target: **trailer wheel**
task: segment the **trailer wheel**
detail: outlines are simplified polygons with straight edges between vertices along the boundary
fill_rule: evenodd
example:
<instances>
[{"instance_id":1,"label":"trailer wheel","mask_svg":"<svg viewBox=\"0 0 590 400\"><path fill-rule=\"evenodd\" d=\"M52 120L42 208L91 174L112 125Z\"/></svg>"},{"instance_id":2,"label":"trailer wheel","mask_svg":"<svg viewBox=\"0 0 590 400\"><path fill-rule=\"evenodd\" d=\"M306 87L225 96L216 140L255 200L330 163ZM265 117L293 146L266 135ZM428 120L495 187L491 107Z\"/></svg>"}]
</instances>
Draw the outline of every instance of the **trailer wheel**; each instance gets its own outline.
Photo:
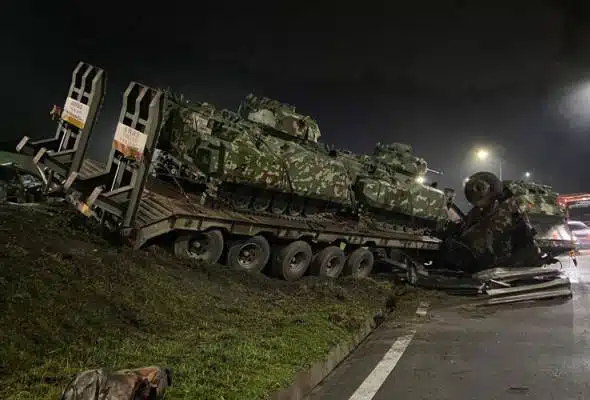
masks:
<instances>
[{"instance_id":1,"label":"trailer wheel","mask_svg":"<svg viewBox=\"0 0 590 400\"><path fill-rule=\"evenodd\" d=\"M363 248L358 248L351 253L348 257L345 263L344 268L344 273L360 279L365 278L371 273L374 265L374 256L370 250Z\"/></svg>"},{"instance_id":2,"label":"trailer wheel","mask_svg":"<svg viewBox=\"0 0 590 400\"><path fill-rule=\"evenodd\" d=\"M255 236L243 240L239 240L234 242L229 246L228 251L227 262L229 266L241 270L258 272L262 271L268 262L271 253L268 241L262 236Z\"/></svg>"},{"instance_id":3,"label":"trailer wheel","mask_svg":"<svg viewBox=\"0 0 590 400\"><path fill-rule=\"evenodd\" d=\"M304 241L295 241L277 250L273 258L273 263L272 267L274 275L282 278L288 281L293 281L299 279L304 275L310 264L313 254L310 245Z\"/></svg>"},{"instance_id":4,"label":"trailer wheel","mask_svg":"<svg viewBox=\"0 0 590 400\"><path fill-rule=\"evenodd\" d=\"M330 246L323 249L313 257L311 265L311 272L315 275L336 278L340 275L344 267L345 259L346 259L343 251L338 247L334 246Z\"/></svg>"},{"instance_id":5,"label":"trailer wheel","mask_svg":"<svg viewBox=\"0 0 590 400\"><path fill-rule=\"evenodd\" d=\"M212 231L189 233L180 235L176 240L174 246L175 255L179 257L192 259L199 263L214 264L218 262L222 254L224 247L224 241L223 234L218 230L210 230Z\"/></svg>"}]
</instances>

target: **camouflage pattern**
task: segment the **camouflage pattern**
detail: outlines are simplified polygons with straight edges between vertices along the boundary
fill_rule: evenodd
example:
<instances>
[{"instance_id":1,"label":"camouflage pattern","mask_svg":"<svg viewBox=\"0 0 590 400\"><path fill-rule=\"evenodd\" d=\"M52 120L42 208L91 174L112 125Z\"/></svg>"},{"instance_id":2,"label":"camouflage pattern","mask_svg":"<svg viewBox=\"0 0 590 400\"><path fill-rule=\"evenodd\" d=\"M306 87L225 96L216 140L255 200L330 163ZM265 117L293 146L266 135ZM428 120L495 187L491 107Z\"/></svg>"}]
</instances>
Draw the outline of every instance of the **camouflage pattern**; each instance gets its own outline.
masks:
<instances>
[{"instance_id":1,"label":"camouflage pattern","mask_svg":"<svg viewBox=\"0 0 590 400\"><path fill-rule=\"evenodd\" d=\"M291 137L314 142L318 142L321 135L317 122L310 117L297 113L294 106L283 103L267 98L257 98L253 94L249 94L242 102L238 112L241 117L252 122L266 126Z\"/></svg>"},{"instance_id":2,"label":"camouflage pattern","mask_svg":"<svg viewBox=\"0 0 590 400\"><path fill-rule=\"evenodd\" d=\"M557 194L548 186L522 181L506 181L500 183L499 190L492 192L486 192L484 197L473 197L476 204L467 216L458 234L455 238L470 253L472 262L468 269L474 270L499 266L509 267L522 266L529 266L540 261L541 251L536 240L551 238L551 233L566 223L564 211L557 201ZM485 198L485 206L481 207L476 205ZM497 182L490 182L488 187L497 187ZM498 179L492 175L491 179Z\"/></svg>"},{"instance_id":3,"label":"camouflage pattern","mask_svg":"<svg viewBox=\"0 0 590 400\"><path fill-rule=\"evenodd\" d=\"M468 217L475 222L461 233L461 241L469 247L476 259L483 260L490 265L494 265L504 257L511 255L515 249L517 243L522 250L524 244L534 246L534 242L525 242L519 241L515 243L512 239L512 234L520 228L529 233L531 240L533 231L527 214L522 212L522 206L521 199L517 197L513 197L501 202L496 201L486 209L482 209L474 208Z\"/></svg>"},{"instance_id":4,"label":"camouflage pattern","mask_svg":"<svg viewBox=\"0 0 590 400\"><path fill-rule=\"evenodd\" d=\"M566 211L562 205L558 202L558 194L549 186L527 181L520 180L518 181L505 181L504 185L507 191L518 204L519 209L521 213L526 214L536 232L536 237L540 239L552 239L552 234L559 225L566 225Z\"/></svg>"},{"instance_id":5,"label":"camouflage pattern","mask_svg":"<svg viewBox=\"0 0 590 400\"><path fill-rule=\"evenodd\" d=\"M373 207L384 208L425 219L431 219L445 221L448 217L449 197L452 193L439 190L418 182L418 178L425 176L427 169L427 164L425 160L414 155L411 145L399 143L385 144L377 143L372 156L363 156L362 159L372 173L368 176L360 180L362 198Z\"/></svg>"},{"instance_id":6,"label":"camouflage pattern","mask_svg":"<svg viewBox=\"0 0 590 400\"><path fill-rule=\"evenodd\" d=\"M258 98L250 94L241 104L237 113L226 110L218 110L206 103L195 104L179 103L177 111L172 113L164 128L164 134L175 157L189 163L205 176L224 182L275 193L285 193L307 199L320 200L352 210L371 208L377 211L385 210L439 223L448 219L448 198L443 191L424 185L416 180L427 172L427 162L413 154L411 146L399 143L376 145L373 155L359 155L329 148L317 141L321 135L317 123L310 117L295 112L295 107L266 98Z\"/></svg>"},{"instance_id":7,"label":"camouflage pattern","mask_svg":"<svg viewBox=\"0 0 590 400\"><path fill-rule=\"evenodd\" d=\"M374 159L383 165L391 172L397 171L412 177L423 176L427 173L427 164L425 160L414 155L412 147L410 145L399 143L393 143L388 145L377 143L374 153Z\"/></svg>"},{"instance_id":8,"label":"camouflage pattern","mask_svg":"<svg viewBox=\"0 0 590 400\"><path fill-rule=\"evenodd\" d=\"M138 400L143 399L160 400L165 398L167 387L171 385L170 371L159 367L150 367L131 370L109 371L105 369L88 370L80 373L67 385L62 394L61 400Z\"/></svg>"},{"instance_id":9,"label":"camouflage pattern","mask_svg":"<svg viewBox=\"0 0 590 400\"><path fill-rule=\"evenodd\" d=\"M562 205L558 203L558 193L554 192L550 186L524 181L506 181L504 184L506 188L512 195L520 197L522 210L530 214L554 215L561 217L565 217L565 210Z\"/></svg>"}]
</instances>

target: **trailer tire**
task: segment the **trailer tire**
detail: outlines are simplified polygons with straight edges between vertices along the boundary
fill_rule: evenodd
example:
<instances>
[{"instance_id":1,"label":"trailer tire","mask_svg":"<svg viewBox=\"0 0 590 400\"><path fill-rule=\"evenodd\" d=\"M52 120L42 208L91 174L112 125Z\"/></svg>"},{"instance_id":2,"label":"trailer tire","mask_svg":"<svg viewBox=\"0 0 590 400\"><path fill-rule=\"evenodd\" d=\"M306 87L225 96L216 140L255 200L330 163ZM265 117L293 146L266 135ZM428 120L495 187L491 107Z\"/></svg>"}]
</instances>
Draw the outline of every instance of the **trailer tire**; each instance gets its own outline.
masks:
<instances>
[{"instance_id":1,"label":"trailer tire","mask_svg":"<svg viewBox=\"0 0 590 400\"><path fill-rule=\"evenodd\" d=\"M346 260L344 267L344 271L345 275L353 276L355 278L361 279L369 276L372 271L374 264L374 257L373 253L369 250L361 247L355 250L350 254Z\"/></svg>"},{"instance_id":2,"label":"trailer tire","mask_svg":"<svg viewBox=\"0 0 590 400\"><path fill-rule=\"evenodd\" d=\"M311 265L311 270L312 274L324 277L337 278L342 272L346 258L344 252L338 247L334 246L330 246L323 249L314 256Z\"/></svg>"},{"instance_id":3,"label":"trailer tire","mask_svg":"<svg viewBox=\"0 0 590 400\"><path fill-rule=\"evenodd\" d=\"M263 236L257 235L257 236L235 241L228 246L227 264L233 268L250 272L261 272L269 261L271 252L269 243Z\"/></svg>"},{"instance_id":4,"label":"trailer tire","mask_svg":"<svg viewBox=\"0 0 590 400\"><path fill-rule=\"evenodd\" d=\"M174 249L175 255L182 258L186 258L194 260L199 263L208 264L216 264L220 259L224 249L224 237L220 230L210 230L212 231L186 233L178 236L174 244Z\"/></svg>"},{"instance_id":5,"label":"trailer tire","mask_svg":"<svg viewBox=\"0 0 590 400\"><path fill-rule=\"evenodd\" d=\"M291 243L283 247L276 250L272 262L272 270L274 275L289 281L294 281L302 277L307 270L311 262L313 255L311 247L307 242L299 240Z\"/></svg>"}]
</instances>

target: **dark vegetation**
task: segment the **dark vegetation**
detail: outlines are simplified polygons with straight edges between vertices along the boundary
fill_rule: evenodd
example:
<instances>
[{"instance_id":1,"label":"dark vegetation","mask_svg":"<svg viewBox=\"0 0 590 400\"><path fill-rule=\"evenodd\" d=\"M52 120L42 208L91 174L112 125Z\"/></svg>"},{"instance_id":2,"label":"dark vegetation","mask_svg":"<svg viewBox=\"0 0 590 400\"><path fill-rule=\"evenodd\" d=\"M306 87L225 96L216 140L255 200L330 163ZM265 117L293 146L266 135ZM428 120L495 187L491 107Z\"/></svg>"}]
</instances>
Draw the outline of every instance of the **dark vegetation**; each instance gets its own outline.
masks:
<instances>
[{"instance_id":1,"label":"dark vegetation","mask_svg":"<svg viewBox=\"0 0 590 400\"><path fill-rule=\"evenodd\" d=\"M258 399L290 383L297 371L324 357L332 346L349 337L369 318L382 308L409 316L415 308L418 296L407 296L413 290L392 286L388 281L340 279L336 281L309 277L294 283L238 272L222 266L197 266L177 259L157 247L140 251L114 246L102 236L96 235L94 227L84 217L64 208L0 206L0 399L55 399L72 375L82 370L98 367L121 368L159 364L172 368L175 383L168 398L217 399Z\"/></svg>"}]
</instances>

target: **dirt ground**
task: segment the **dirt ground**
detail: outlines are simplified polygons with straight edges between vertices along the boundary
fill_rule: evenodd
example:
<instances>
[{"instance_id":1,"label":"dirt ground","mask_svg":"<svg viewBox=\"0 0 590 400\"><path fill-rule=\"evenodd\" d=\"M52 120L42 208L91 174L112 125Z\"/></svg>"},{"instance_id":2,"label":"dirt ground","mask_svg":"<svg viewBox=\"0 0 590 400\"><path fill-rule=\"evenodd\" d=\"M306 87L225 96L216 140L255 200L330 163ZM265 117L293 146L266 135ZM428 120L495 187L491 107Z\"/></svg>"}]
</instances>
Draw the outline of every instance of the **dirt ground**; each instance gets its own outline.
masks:
<instances>
[{"instance_id":1,"label":"dirt ground","mask_svg":"<svg viewBox=\"0 0 590 400\"><path fill-rule=\"evenodd\" d=\"M0 206L0 378L0 399L56 399L63 387L76 372L96 367L125 368L158 364L172 368L173 386L168 398L229 399L259 399L290 383L296 372L322 358L334 344L348 337L380 309L388 309L400 318L412 313L422 294L414 289L395 286L385 279L356 281L349 279L330 280L307 277L295 283L234 271L222 266L198 266L175 258L159 248L136 251L113 243L96 233L96 227L85 218L65 208Z\"/></svg>"}]
</instances>

